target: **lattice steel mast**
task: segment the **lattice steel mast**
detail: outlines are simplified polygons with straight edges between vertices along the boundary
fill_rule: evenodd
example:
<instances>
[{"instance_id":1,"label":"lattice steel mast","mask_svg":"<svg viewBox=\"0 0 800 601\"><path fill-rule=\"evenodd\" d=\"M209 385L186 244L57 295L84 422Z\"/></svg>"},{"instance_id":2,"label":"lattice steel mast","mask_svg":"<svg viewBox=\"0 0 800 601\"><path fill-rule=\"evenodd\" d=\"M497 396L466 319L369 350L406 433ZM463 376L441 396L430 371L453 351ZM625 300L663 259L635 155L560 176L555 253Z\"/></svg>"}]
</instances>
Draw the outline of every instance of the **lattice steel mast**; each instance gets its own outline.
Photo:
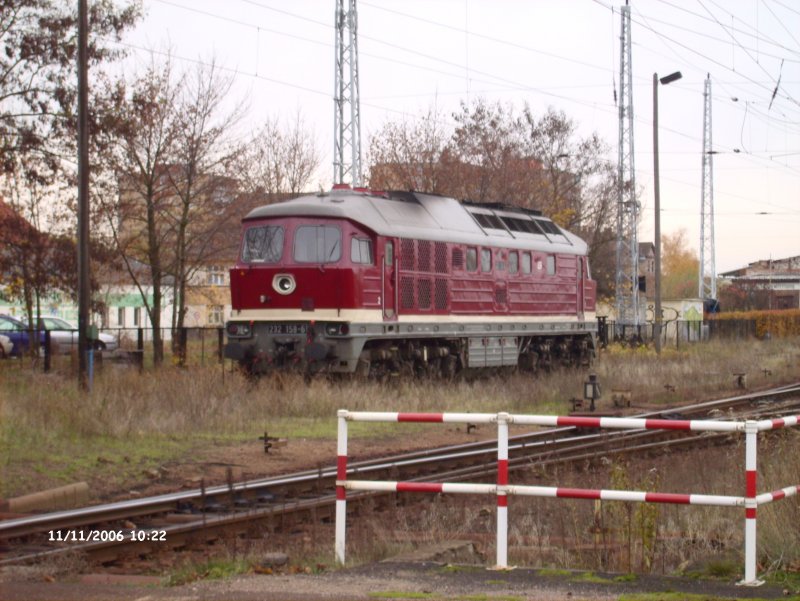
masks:
<instances>
[{"instance_id":1,"label":"lattice steel mast","mask_svg":"<svg viewBox=\"0 0 800 601\"><path fill-rule=\"evenodd\" d=\"M712 107L710 73L705 81L704 98L703 143L702 164L700 249L699 280L699 299L717 299L715 260L713 176L712 123Z\"/></svg>"},{"instance_id":2,"label":"lattice steel mast","mask_svg":"<svg viewBox=\"0 0 800 601\"><path fill-rule=\"evenodd\" d=\"M335 82L334 147L334 183L350 183L354 188L362 185L361 157L360 105L359 94L357 36L357 21L356 0L336 0ZM348 10L344 10L347 3ZM346 181L349 176L350 182Z\"/></svg>"},{"instance_id":3,"label":"lattice steel mast","mask_svg":"<svg viewBox=\"0 0 800 601\"><path fill-rule=\"evenodd\" d=\"M639 251L638 246L638 226L640 206L636 194L634 160L633 99L631 51L631 28L630 7L626 4L621 10L620 57L620 97L618 103L619 129L617 227L616 266L616 312L618 324L638 326L640 322L638 276Z\"/></svg>"}]
</instances>

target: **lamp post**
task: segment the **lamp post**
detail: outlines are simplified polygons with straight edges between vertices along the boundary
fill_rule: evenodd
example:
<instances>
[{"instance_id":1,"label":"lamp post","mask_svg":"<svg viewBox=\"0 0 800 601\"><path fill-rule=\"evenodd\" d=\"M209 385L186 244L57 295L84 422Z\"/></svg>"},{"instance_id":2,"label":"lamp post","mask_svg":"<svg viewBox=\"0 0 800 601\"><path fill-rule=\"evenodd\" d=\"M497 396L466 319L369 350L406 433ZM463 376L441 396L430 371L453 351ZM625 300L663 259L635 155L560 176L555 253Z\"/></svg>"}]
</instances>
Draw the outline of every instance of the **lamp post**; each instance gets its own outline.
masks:
<instances>
[{"instance_id":1,"label":"lamp post","mask_svg":"<svg viewBox=\"0 0 800 601\"><path fill-rule=\"evenodd\" d=\"M661 246L660 223L660 188L659 165L658 134L658 83L666 85L681 78L682 74L678 71L659 79L657 73L653 73L653 120L654 174L654 210L655 276L655 293L654 326L653 337L654 335L656 353L661 354L661 330L662 326L661 293Z\"/></svg>"}]
</instances>

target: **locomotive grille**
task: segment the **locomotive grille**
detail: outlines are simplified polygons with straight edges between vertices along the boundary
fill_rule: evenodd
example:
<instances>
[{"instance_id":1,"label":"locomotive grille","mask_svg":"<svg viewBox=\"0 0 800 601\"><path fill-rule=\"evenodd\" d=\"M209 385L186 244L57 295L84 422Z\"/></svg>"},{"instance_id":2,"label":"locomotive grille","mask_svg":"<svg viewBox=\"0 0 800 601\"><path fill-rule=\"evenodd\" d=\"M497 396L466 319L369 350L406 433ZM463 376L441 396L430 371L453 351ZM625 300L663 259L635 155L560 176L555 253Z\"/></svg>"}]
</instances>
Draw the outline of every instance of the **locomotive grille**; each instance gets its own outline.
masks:
<instances>
[{"instance_id":1,"label":"locomotive grille","mask_svg":"<svg viewBox=\"0 0 800 601\"><path fill-rule=\"evenodd\" d=\"M414 305L414 278L409 276L402 276L400 279L400 300L402 309L413 309Z\"/></svg>"},{"instance_id":2,"label":"locomotive grille","mask_svg":"<svg viewBox=\"0 0 800 601\"><path fill-rule=\"evenodd\" d=\"M431 272L431 242L424 240L417 240L417 271L422 272Z\"/></svg>"},{"instance_id":3,"label":"locomotive grille","mask_svg":"<svg viewBox=\"0 0 800 601\"><path fill-rule=\"evenodd\" d=\"M443 242L435 242L434 254L435 272L438 273L448 273L447 256L447 245Z\"/></svg>"},{"instance_id":4,"label":"locomotive grille","mask_svg":"<svg viewBox=\"0 0 800 601\"><path fill-rule=\"evenodd\" d=\"M414 241L410 239L401 239L400 250L400 268L405 271L414 271Z\"/></svg>"},{"instance_id":5,"label":"locomotive grille","mask_svg":"<svg viewBox=\"0 0 800 601\"><path fill-rule=\"evenodd\" d=\"M435 309L438 311L443 311L447 309L448 303L448 293L447 280L443 278L435 278Z\"/></svg>"},{"instance_id":6,"label":"locomotive grille","mask_svg":"<svg viewBox=\"0 0 800 601\"><path fill-rule=\"evenodd\" d=\"M431 308L431 280L426 278L420 278L417 282L418 309L427 310Z\"/></svg>"}]
</instances>

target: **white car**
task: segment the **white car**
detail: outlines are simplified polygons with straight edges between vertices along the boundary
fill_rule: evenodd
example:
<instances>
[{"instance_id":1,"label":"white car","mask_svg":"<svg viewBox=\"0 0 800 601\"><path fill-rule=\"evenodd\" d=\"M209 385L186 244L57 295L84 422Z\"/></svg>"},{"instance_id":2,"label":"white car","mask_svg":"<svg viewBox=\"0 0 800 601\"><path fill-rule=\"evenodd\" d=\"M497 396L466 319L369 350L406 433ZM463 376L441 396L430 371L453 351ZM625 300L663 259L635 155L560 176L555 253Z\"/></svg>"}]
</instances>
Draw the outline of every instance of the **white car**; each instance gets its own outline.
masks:
<instances>
[{"instance_id":1,"label":"white car","mask_svg":"<svg viewBox=\"0 0 800 601\"><path fill-rule=\"evenodd\" d=\"M13 344L9 337L4 335L0 335L0 360L11 356Z\"/></svg>"},{"instance_id":2,"label":"white car","mask_svg":"<svg viewBox=\"0 0 800 601\"><path fill-rule=\"evenodd\" d=\"M77 350L78 344L78 326L57 317L41 317L39 321L39 329L50 331L51 343L57 350L54 352L69 353L73 348ZM111 335L101 332L93 345L95 350L112 352L118 348L118 342L117 338Z\"/></svg>"}]
</instances>

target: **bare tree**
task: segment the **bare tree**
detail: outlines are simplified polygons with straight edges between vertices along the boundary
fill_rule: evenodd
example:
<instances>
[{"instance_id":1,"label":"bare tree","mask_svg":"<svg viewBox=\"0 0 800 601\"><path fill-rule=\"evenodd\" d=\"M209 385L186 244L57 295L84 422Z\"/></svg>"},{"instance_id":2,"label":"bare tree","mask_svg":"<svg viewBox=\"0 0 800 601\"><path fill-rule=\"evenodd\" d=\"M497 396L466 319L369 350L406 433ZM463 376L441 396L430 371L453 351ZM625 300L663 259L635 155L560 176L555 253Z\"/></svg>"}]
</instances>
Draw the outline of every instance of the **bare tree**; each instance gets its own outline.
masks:
<instances>
[{"instance_id":1,"label":"bare tree","mask_svg":"<svg viewBox=\"0 0 800 601\"><path fill-rule=\"evenodd\" d=\"M77 14L75 5L51 0L1 0L0 5L0 194L9 202L4 207L0 232L0 273L7 297L21 300L32 328L38 321L42 298L59 292L72 295L75 291L74 240L67 228L75 221L69 219L68 198L61 187L70 181L72 167L65 158L72 148L68 142L73 136L76 124L74 109L77 82L74 73L77 49ZM94 69L121 56L123 52L108 43L109 38L118 38L140 18L141 6L137 0L128 1L96 0L91 7L89 21L93 34L88 50L89 66Z\"/></svg>"},{"instance_id":2,"label":"bare tree","mask_svg":"<svg viewBox=\"0 0 800 601\"><path fill-rule=\"evenodd\" d=\"M419 190L434 193L442 193L447 180L443 176L447 171L445 160L445 153L449 139L452 134L451 128L444 124L444 119L435 106L416 119L404 119L399 122L386 122L378 132L371 138L368 161L370 166L369 181L371 187L377 189Z\"/></svg>"},{"instance_id":3,"label":"bare tree","mask_svg":"<svg viewBox=\"0 0 800 601\"><path fill-rule=\"evenodd\" d=\"M188 282L194 273L210 259L220 254L232 242L225 239L226 225L234 215L229 209L236 194L236 183L225 175L239 151L233 140L234 129L245 112L241 103L228 110L225 105L234 79L221 74L214 59L207 65L200 65L184 80L175 114L176 136L176 153L174 169L168 170L171 186L177 201L171 213L175 234L175 260L173 272L174 307L172 321L173 329L182 329L187 308L186 295Z\"/></svg>"},{"instance_id":4,"label":"bare tree","mask_svg":"<svg viewBox=\"0 0 800 601\"><path fill-rule=\"evenodd\" d=\"M74 4L49 0L1 0L0 5L0 175L14 172L20 156L34 154L52 170L59 169L59 156L53 152L53 130L69 127L73 115L77 83L74 73L77 49L77 15ZM122 52L106 43L109 38L118 38L136 23L141 14L140 1L116 2L110 0L98 0L92 3L89 19L92 34L89 49L89 63L93 67L118 57Z\"/></svg>"},{"instance_id":5,"label":"bare tree","mask_svg":"<svg viewBox=\"0 0 800 601\"><path fill-rule=\"evenodd\" d=\"M575 123L562 112L550 108L538 119L527 105L523 113L527 136L525 153L536 158L540 168L530 173L535 184L537 206L559 224L581 235L589 245L589 259L593 267L599 295L611 295L613 280L613 243L615 239L616 178L614 165L605 158L609 151L608 145L594 133L586 137L579 137Z\"/></svg>"},{"instance_id":6,"label":"bare tree","mask_svg":"<svg viewBox=\"0 0 800 601\"><path fill-rule=\"evenodd\" d=\"M312 131L306 127L302 114L298 109L294 121L281 126L278 118L269 118L243 145L234 169L243 188L249 194L262 197L266 202L275 202L290 196L298 195L309 186L312 177L320 163L320 154Z\"/></svg>"},{"instance_id":7,"label":"bare tree","mask_svg":"<svg viewBox=\"0 0 800 601\"><path fill-rule=\"evenodd\" d=\"M298 109L293 122L287 122L287 126L283 136L283 162L286 172L286 182L287 192L293 196L298 195L309 185L312 176L320 164L320 155L313 132L306 127L302 112Z\"/></svg>"},{"instance_id":8,"label":"bare tree","mask_svg":"<svg viewBox=\"0 0 800 601\"><path fill-rule=\"evenodd\" d=\"M149 67L128 86L119 81L104 99L106 104L98 109L98 131L105 132L102 142L104 162L111 185L117 187L117 194L101 193L95 187L95 201L99 204L108 231L130 278L139 291L153 328L154 364L159 365L163 360L163 347L161 329L161 315L164 287L168 280L171 249L174 243L174 230L168 216L171 187L169 171L175 157L177 132L176 107L183 80L175 81L171 61L157 62L152 58Z\"/></svg>"}]
</instances>

